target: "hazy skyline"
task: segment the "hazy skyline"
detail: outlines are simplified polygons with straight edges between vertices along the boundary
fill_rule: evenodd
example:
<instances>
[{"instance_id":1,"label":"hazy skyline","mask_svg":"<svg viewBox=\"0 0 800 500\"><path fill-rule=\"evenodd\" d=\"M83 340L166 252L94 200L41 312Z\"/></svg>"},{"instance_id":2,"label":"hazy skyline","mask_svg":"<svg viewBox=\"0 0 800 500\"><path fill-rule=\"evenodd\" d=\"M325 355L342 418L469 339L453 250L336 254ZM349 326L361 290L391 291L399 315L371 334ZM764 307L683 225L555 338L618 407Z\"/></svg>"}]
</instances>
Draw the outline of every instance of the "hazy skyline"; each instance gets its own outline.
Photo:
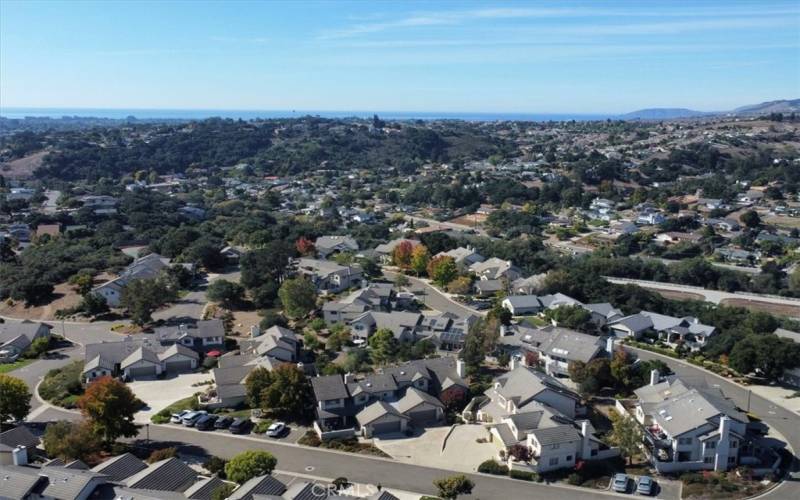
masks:
<instances>
[{"instance_id":1,"label":"hazy skyline","mask_svg":"<svg viewBox=\"0 0 800 500\"><path fill-rule=\"evenodd\" d=\"M648 107L685 107L702 110L723 110L767 100L800 97L800 4L795 1L721 2L321 2L23 2L0 0L0 107L127 108L297 110L379 110L459 112L615 113Z\"/></svg>"}]
</instances>

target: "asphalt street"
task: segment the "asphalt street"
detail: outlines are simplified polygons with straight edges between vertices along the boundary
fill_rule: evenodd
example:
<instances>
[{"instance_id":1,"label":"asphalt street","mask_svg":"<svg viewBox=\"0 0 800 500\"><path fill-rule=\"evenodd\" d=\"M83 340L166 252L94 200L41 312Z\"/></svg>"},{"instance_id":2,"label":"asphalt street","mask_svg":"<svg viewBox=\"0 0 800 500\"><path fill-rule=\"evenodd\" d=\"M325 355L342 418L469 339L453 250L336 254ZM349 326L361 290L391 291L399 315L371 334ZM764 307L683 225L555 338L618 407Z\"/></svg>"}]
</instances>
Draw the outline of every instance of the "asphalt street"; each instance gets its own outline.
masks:
<instances>
[{"instance_id":1,"label":"asphalt street","mask_svg":"<svg viewBox=\"0 0 800 500\"><path fill-rule=\"evenodd\" d=\"M457 316L462 317L473 315L484 315L485 313L481 311L477 311L460 304L439 292L436 288L423 281L413 277L407 276L410 283L409 289L417 294L420 301L424 303L426 306L441 312L449 312ZM398 273L392 271L384 270L383 274L385 278L393 281ZM418 291L422 292L420 295Z\"/></svg>"}]
</instances>

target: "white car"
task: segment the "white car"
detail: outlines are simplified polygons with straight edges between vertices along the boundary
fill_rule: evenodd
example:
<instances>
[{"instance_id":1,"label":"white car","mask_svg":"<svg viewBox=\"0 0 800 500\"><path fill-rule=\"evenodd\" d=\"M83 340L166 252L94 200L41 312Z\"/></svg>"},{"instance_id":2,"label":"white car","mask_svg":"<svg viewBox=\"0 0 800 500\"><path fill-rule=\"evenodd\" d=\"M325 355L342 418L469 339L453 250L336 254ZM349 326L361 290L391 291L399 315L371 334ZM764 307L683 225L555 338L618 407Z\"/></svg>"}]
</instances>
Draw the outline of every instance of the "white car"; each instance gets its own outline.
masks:
<instances>
[{"instance_id":1,"label":"white car","mask_svg":"<svg viewBox=\"0 0 800 500\"><path fill-rule=\"evenodd\" d=\"M284 422L275 422L268 427L266 434L269 437L280 437L284 432L287 428Z\"/></svg>"},{"instance_id":2,"label":"white car","mask_svg":"<svg viewBox=\"0 0 800 500\"><path fill-rule=\"evenodd\" d=\"M170 422L173 423L177 424L181 424L182 422L183 417L187 415L191 410L183 410L177 413L173 413L171 416Z\"/></svg>"}]
</instances>

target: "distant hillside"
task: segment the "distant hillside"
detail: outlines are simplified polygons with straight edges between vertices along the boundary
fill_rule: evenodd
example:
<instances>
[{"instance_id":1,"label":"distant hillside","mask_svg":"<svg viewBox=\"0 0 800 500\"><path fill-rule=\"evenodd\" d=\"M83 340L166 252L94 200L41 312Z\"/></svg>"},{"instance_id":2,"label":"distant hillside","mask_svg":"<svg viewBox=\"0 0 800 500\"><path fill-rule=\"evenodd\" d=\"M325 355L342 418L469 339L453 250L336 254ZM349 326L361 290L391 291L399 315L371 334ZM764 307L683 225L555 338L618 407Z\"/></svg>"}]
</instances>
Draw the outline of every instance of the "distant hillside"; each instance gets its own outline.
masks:
<instances>
[{"instance_id":1,"label":"distant hillside","mask_svg":"<svg viewBox=\"0 0 800 500\"><path fill-rule=\"evenodd\" d=\"M792 99L790 100L778 100L765 102L758 104L739 107L732 111L732 114L745 115L757 115L773 113L783 113L800 112L800 99Z\"/></svg>"},{"instance_id":2,"label":"distant hillside","mask_svg":"<svg viewBox=\"0 0 800 500\"><path fill-rule=\"evenodd\" d=\"M699 111L683 108L650 108L636 111L622 115L620 118L628 120L657 120L695 117L708 115L714 113Z\"/></svg>"}]
</instances>

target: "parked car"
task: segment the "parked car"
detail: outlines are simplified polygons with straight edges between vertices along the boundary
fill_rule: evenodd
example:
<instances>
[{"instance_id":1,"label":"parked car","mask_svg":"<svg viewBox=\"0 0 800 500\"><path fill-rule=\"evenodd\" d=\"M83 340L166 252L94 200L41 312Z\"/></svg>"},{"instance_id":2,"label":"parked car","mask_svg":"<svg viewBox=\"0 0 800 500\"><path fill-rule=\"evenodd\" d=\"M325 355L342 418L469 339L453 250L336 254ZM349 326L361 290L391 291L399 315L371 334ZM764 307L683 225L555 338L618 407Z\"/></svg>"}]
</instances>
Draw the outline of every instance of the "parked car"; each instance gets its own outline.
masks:
<instances>
[{"instance_id":1,"label":"parked car","mask_svg":"<svg viewBox=\"0 0 800 500\"><path fill-rule=\"evenodd\" d=\"M213 430L215 422L218 418L218 416L210 414L207 414L202 416L197 420L195 424L195 428L202 430Z\"/></svg>"},{"instance_id":2,"label":"parked car","mask_svg":"<svg viewBox=\"0 0 800 500\"><path fill-rule=\"evenodd\" d=\"M266 434L269 437L280 437L287 429L285 423L281 422L275 422L268 427Z\"/></svg>"},{"instance_id":3,"label":"parked car","mask_svg":"<svg viewBox=\"0 0 800 500\"><path fill-rule=\"evenodd\" d=\"M614 475L612 482L612 488L615 492L626 493L628 488L628 476L622 473L618 473Z\"/></svg>"},{"instance_id":4,"label":"parked car","mask_svg":"<svg viewBox=\"0 0 800 500\"><path fill-rule=\"evenodd\" d=\"M234 419L233 417L225 416L220 418L215 422L214 428L218 429L227 429L233 423Z\"/></svg>"},{"instance_id":5,"label":"parked car","mask_svg":"<svg viewBox=\"0 0 800 500\"><path fill-rule=\"evenodd\" d=\"M205 411L201 410L199 411L192 411L186 414L182 419L182 424L187 427L193 427L199 419L208 413Z\"/></svg>"},{"instance_id":6,"label":"parked car","mask_svg":"<svg viewBox=\"0 0 800 500\"><path fill-rule=\"evenodd\" d=\"M229 431L233 434L243 434L249 431L252 425L252 423L249 418L236 418L229 427Z\"/></svg>"},{"instance_id":7,"label":"parked car","mask_svg":"<svg viewBox=\"0 0 800 500\"><path fill-rule=\"evenodd\" d=\"M637 492L640 494L650 496L653 492L654 482L652 478L648 476L642 476L638 478L637 485Z\"/></svg>"},{"instance_id":8,"label":"parked car","mask_svg":"<svg viewBox=\"0 0 800 500\"><path fill-rule=\"evenodd\" d=\"M171 423L179 424L182 423L182 420L184 416L185 416L192 411L187 409L179 412L175 413L172 414L170 420Z\"/></svg>"}]
</instances>

